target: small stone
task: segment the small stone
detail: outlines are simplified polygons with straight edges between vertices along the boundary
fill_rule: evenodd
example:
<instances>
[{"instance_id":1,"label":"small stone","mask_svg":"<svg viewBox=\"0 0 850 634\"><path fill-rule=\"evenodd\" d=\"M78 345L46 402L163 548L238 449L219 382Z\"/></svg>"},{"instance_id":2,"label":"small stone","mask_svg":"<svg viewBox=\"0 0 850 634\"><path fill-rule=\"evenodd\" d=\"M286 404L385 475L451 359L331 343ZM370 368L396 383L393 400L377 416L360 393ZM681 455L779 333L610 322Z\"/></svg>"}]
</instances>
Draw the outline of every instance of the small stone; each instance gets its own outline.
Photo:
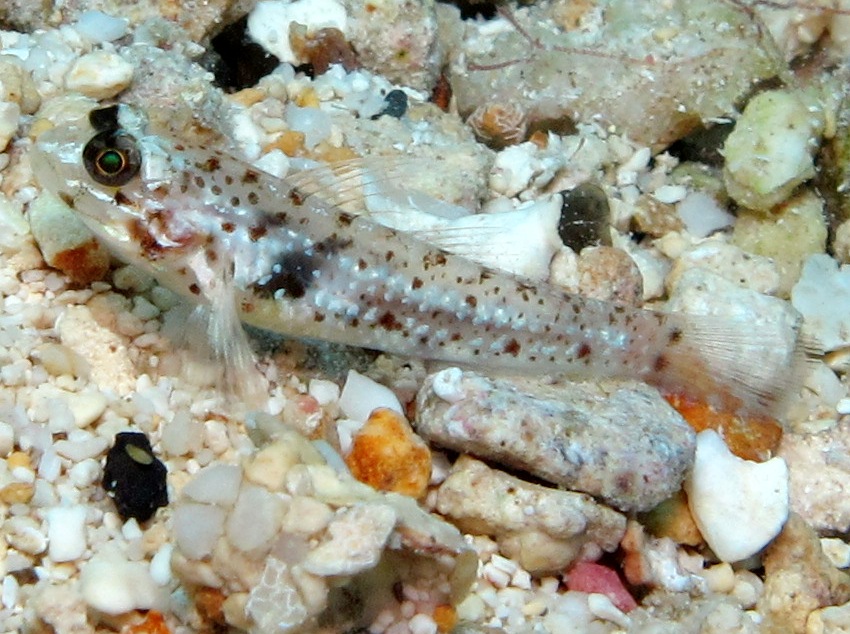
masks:
<instances>
[{"instance_id":1,"label":"small stone","mask_svg":"<svg viewBox=\"0 0 850 634\"><path fill-rule=\"evenodd\" d=\"M760 93L750 100L724 144L724 178L729 195L743 206L753 210L765 211L784 201L798 185L815 175L813 151L817 146L824 126L824 108L815 104L810 95L795 90L768 90Z\"/></svg>"},{"instance_id":2,"label":"small stone","mask_svg":"<svg viewBox=\"0 0 850 634\"><path fill-rule=\"evenodd\" d=\"M786 297L799 279L804 264L810 256L824 253L827 242L828 230L823 201L814 191L805 190L772 210L769 216L740 210L734 226L732 241L745 251L773 259L780 273L779 292Z\"/></svg>"},{"instance_id":3,"label":"small stone","mask_svg":"<svg viewBox=\"0 0 850 634\"><path fill-rule=\"evenodd\" d=\"M437 491L436 510L465 532L493 536L503 554L514 559L525 569L534 574L560 571L581 558L597 558L603 552L611 552L616 549L625 531L626 521L622 515L594 501L590 496L529 483L489 467L483 463L467 456L463 456L455 462L448 477Z\"/></svg>"},{"instance_id":4,"label":"small stone","mask_svg":"<svg viewBox=\"0 0 850 634\"><path fill-rule=\"evenodd\" d=\"M768 548L763 556L764 576L764 591L756 606L763 619L761 632L811 632L806 627L809 614L816 609L850 602L850 575L843 571L836 569L822 551L817 535L799 516L791 515L784 529Z\"/></svg>"},{"instance_id":5,"label":"small stone","mask_svg":"<svg viewBox=\"0 0 850 634\"><path fill-rule=\"evenodd\" d=\"M328 526L329 540L325 541L309 553L303 564L304 569L319 576L353 575L373 567L378 563L386 541L395 526L397 515L389 505L378 503L359 503L340 513Z\"/></svg>"},{"instance_id":6,"label":"small stone","mask_svg":"<svg viewBox=\"0 0 850 634\"><path fill-rule=\"evenodd\" d=\"M45 343L37 349L36 353L39 360L46 370L53 376L60 376L64 375L76 377L87 377L89 370L87 362L79 355L67 346L57 343Z\"/></svg>"},{"instance_id":7,"label":"small stone","mask_svg":"<svg viewBox=\"0 0 850 634\"><path fill-rule=\"evenodd\" d=\"M224 533L224 525L226 518L225 509L206 504L189 503L183 502L174 509L173 520L174 533L177 547L184 556L190 559L200 560L210 555L219 539Z\"/></svg>"},{"instance_id":8,"label":"small stone","mask_svg":"<svg viewBox=\"0 0 850 634\"><path fill-rule=\"evenodd\" d=\"M55 562L62 562L73 561L81 557L85 551L87 544L85 527L87 509L81 505L55 507L50 509L46 513L48 528L48 538L49 542L48 557Z\"/></svg>"},{"instance_id":9,"label":"small stone","mask_svg":"<svg viewBox=\"0 0 850 634\"><path fill-rule=\"evenodd\" d=\"M366 421L371 413L378 408L387 408L403 414L403 409L396 396L390 389L355 371L350 370L340 396L339 402L340 408L347 417L357 421Z\"/></svg>"},{"instance_id":10,"label":"small stone","mask_svg":"<svg viewBox=\"0 0 850 634\"><path fill-rule=\"evenodd\" d=\"M133 65L114 53L106 51L95 51L84 55L77 60L71 68L65 78L66 88L70 91L75 91L92 98L100 100L112 98L129 86L133 77Z\"/></svg>"},{"instance_id":11,"label":"small stone","mask_svg":"<svg viewBox=\"0 0 850 634\"><path fill-rule=\"evenodd\" d=\"M690 508L694 519L706 541L720 560L731 563L748 558L764 548L781 530L789 514L788 481L788 467L782 458L774 458L763 463L745 461L733 455L718 434L711 429L698 434L696 457L693 468L685 483Z\"/></svg>"},{"instance_id":12,"label":"small stone","mask_svg":"<svg viewBox=\"0 0 850 634\"><path fill-rule=\"evenodd\" d=\"M8 505L21 503L25 504L30 502L34 494L34 484L26 482L13 482L0 489L0 501Z\"/></svg>"},{"instance_id":13,"label":"small stone","mask_svg":"<svg viewBox=\"0 0 850 634\"><path fill-rule=\"evenodd\" d=\"M182 495L196 502L226 506L233 505L238 495L242 477L242 471L238 465L214 464L199 471L189 483L182 489Z\"/></svg>"},{"instance_id":14,"label":"small stone","mask_svg":"<svg viewBox=\"0 0 850 634\"><path fill-rule=\"evenodd\" d=\"M104 278L109 269L110 257L108 252L97 240L76 214L55 196L44 190L29 206L29 217L32 233L47 263L66 274L74 282L81 285L86 285Z\"/></svg>"},{"instance_id":15,"label":"small stone","mask_svg":"<svg viewBox=\"0 0 850 634\"><path fill-rule=\"evenodd\" d=\"M354 477L380 491L390 491L417 498L425 494L431 474L431 454L425 442L415 434L401 414L386 408L380 408L373 411L364 425L353 438L351 451L345 457L345 461Z\"/></svg>"},{"instance_id":16,"label":"small stone","mask_svg":"<svg viewBox=\"0 0 850 634\"><path fill-rule=\"evenodd\" d=\"M281 498L262 487L243 483L234 507L226 522L226 535L229 542L238 549L251 555L264 555L269 549L279 529L285 510L284 503Z\"/></svg>"},{"instance_id":17,"label":"small stone","mask_svg":"<svg viewBox=\"0 0 850 634\"><path fill-rule=\"evenodd\" d=\"M158 508L168 504L168 497L166 485L166 466L153 455L150 442L144 434L135 432L121 432L116 435L114 444L107 455L102 484L107 493L114 501L119 514L124 520L134 518L141 523L151 518Z\"/></svg>"},{"instance_id":18,"label":"small stone","mask_svg":"<svg viewBox=\"0 0 850 634\"><path fill-rule=\"evenodd\" d=\"M78 428L83 428L87 427L99 419L106 409L107 405L107 398L99 391L88 390L80 393L70 395L68 398L68 405L74 418L74 422Z\"/></svg>"},{"instance_id":19,"label":"small stone","mask_svg":"<svg viewBox=\"0 0 850 634\"><path fill-rule=\"evenodd\" d=\"M31 518L22 516L6 518L2 525L2 532L9 546L29 555L37 555L42 553L47 549L48 541L37 522Z\"/></svg>"},{"instance_id":20,"label":"small stone","mask_svg":"<svg viewBox=\"0 0 850 634\"><path fill-rule=\"evenodd\" d=\"M427 378L418 395L415 424L416 432L435 444L481 457L534 475L548 482L600 497L616 508L623 510L649 510L677 491L693 459L694 433L684 420L651 388L635 382L610 385L605 389L590 383L562 383L552 386L492 379L470 372L464 372L452 391L452 402L447 402L439 397L432 385L440 380L441 372Z\"/></svg>"},{"instance_id":21,"label":"small stone","mask_svg":"<svg viewBox=\"0 0 850 634\"><path fill-rule=\"evenodd\" d=\"M14 429L10 423L4 421L0 421L0 458L4 458L8 457L14 448Z\"/></svg>"},{"instance_id":22,"label":"small stone","mask_svg":"<svg viewBox=\"0 0 850 634\"><path fill-rule=\"evenodd\" d=\"M148 610L162 603L163 599L161 592L151 577L146 562L130 562L115 547L108 547L97 554L83 566L80 575L80 590L86 603L97 611L112 615L122 614L135 610Z\"/></svg>"},{"instance_id":23,"label":"small stone","mask_svg":"<svg viewBox=\"0 0 850 634\"><path fill-rule=\"evenodd\" d=\"M558 234L564 244L577 252L589 246L610 245L611 212L606 193L600 186L592 182L588 181L572 189L561 193L563 199L561 215L558 225Z\"/></svg>"}]
</instances>

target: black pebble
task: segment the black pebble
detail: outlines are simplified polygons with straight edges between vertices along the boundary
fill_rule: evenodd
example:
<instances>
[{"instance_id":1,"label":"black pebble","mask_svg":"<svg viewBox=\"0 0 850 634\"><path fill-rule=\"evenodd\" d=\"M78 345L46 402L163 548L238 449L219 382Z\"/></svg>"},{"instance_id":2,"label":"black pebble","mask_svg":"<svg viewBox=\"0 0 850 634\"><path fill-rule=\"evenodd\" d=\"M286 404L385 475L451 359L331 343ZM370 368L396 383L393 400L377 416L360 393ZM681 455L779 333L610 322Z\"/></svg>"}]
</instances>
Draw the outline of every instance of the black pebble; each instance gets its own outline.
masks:
<instances>
[{"instance_id":1,"label":"black pebble","mask_svg":"<svg viewBox=\"0 0 850 634\"><path fill-rule=\"evenodd\" d=\"M717 167L722 166L724 160L722 149L728 136L734 128L734 123L719 123L707 128L700 127L685 137L676 141L667 148L667 152L681 161L694 161Z\"/></svg>"},{"instance_id":2,"label":"black pebble","mask_svg":"<svg viewBox=\"0 0 850 634\"><path fill-rule=\"evenodd\" d=\"M214 74L216 85L228 92L236 91L256 85L259 80L273 71L279 64L278 58L268 52L260 45L252 40L247 32L247 14L241 18L227 26L209 42L213 51L207 53L202 59L202 65Z\"/></svg>"},{"instance_id":3,"label":"black pebble","mask_svg":"<svg viewBox=\"0 0 850 634\"><path fill-rule=\"evenodd\" d=\"M563 199L561 214L558 225L559 236L564 244L577 252L588 246L606 245L610 243L610 207L604 190L594 183L586 182L571 190L561 192Z\"/></svg>"},{"instance_id":4,"label":"black pebble","mask_svg":"<svg viewBox=\"0 0 850 634\"><path fill-rule=\"evenodd\" d=\"M407 96L405 92L401 90L395 89L385 95L385 104L382 110L378 113L372 116L371 119L375 120L384 115L387 115L396 118L400 118L406 113L408 105Z\"/></svg>"},{"instance_id":5,"label":"black pebble","mask_svg":"<svg viewBox=\"0 0 850 634\"><path fill-rule=\"evenodd\" d=\"M102 483L103 488L114 501L119 514L123 520L134 518L141 523L149 519L159 507L166 506L168 502L165 465L154 456L150 442L143 433L133 432L121 432L116 435L114 444L107 454Z\"/></svg>"}]
</instances>

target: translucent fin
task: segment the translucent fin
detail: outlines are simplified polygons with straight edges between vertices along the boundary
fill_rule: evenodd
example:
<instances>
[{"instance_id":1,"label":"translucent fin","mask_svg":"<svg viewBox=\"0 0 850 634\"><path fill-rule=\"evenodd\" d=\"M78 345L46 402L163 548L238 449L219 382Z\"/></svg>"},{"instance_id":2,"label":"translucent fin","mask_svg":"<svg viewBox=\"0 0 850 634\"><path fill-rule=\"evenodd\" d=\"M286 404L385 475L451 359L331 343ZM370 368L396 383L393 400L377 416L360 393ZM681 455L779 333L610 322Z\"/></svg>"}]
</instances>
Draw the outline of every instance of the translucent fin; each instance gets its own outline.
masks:
<instances>
[{"instance_id":1,"label":"translucent fin","mask_svg":"<svg viewBox=\"0 0 850 634\"><path fill-rule=\"evenodd\" d=\"M257 367L248 337L242 326L237 309L232 276L232 266L219 266L211 267L204 254L200 253L190 260L189 266L194 271L203 296L209 304L198 306L194 319L205 323L207 340L213 361L220 365L222 386L228 397L241 404L247 410L262 409L267 399L267 388L265 380Z\"/></svg>"},{"instance_id":2,"label":"translucent fin","mask_svg":"<svg viewBox=\"0 0 850 634\"><path fill-rule=\"evenodd\" d=\"M411 185L410 181L414 179L417 169L425 168L425 161L421 159L393 156L395 157L371 157L354 159L332 163L305 170L288 177L286 181L308 197L316 197L323 201L357 214L368 211L362 201L367 197L377 195L376 183L383 189L394 185L399 191L406 186L415 189L415 185Z\"/></svg>"},{"instance_id":3,"label":"translucent fin","mask_svg":"<svg viewBox=\"0 0 850 634\"><path fill-rule=\"evenodd\" d=\"M662 352L653 371L652 383L665 390L698 398L719 409L752 415L769 415L781 420L790 399L800 391L807 373L808 357L814 352L809 342L799 335L800 323L784 323L754 324L748 320L718 316L697 316L674 313L667 316L669 352Z\"/></svg>"}]
</instances>

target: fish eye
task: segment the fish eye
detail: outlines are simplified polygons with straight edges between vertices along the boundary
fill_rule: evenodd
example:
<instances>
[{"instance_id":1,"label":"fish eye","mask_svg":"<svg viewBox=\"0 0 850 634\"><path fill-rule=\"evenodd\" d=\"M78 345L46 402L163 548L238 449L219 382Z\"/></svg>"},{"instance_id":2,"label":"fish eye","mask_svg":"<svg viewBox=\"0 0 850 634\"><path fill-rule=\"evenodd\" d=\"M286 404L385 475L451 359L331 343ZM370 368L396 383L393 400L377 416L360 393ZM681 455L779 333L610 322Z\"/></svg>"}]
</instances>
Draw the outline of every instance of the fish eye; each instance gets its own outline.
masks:
<instances>
[{"instance_id":1,"label":"fish eye","mask_svg":"<svg viewBox=\"0 0 850 634\"><path fill-rule=\"evenodd\" d=\"M83 151L83 161L86 169L91 177L98 183L109 186L120 186L125 184L138 174L141 166L141 158L136 139L126 131L113 129L100 132L93 137L86 145Z\"/></svg>"}]
</instances>

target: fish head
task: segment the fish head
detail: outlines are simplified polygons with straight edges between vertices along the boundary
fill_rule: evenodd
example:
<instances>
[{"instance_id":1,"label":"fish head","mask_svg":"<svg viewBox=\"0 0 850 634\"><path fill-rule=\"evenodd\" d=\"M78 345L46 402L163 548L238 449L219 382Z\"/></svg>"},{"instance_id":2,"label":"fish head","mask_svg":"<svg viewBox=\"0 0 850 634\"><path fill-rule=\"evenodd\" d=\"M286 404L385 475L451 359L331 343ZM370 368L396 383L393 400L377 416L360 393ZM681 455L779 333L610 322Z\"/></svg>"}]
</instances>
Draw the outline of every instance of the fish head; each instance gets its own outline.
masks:
<instances>
[{"instance_id":1,"label":"fish head","mask_svg":"<svg viewBox=\"0 0 850 634\"><path fill-rule=\"evenodd\" d=\"M179 164L179 154L160 136L145 133L146 120L134 109L121 105L92 110L86 120L56 126L40 134L31 151L31 164L36 179L43 189L55 195L76 213L95 235L120 258L136 264L150 265L157 262L163 266L185 255L199 240L197 232L178 214L171 191L187 173Z\"/></svg>"}]
</instances>

